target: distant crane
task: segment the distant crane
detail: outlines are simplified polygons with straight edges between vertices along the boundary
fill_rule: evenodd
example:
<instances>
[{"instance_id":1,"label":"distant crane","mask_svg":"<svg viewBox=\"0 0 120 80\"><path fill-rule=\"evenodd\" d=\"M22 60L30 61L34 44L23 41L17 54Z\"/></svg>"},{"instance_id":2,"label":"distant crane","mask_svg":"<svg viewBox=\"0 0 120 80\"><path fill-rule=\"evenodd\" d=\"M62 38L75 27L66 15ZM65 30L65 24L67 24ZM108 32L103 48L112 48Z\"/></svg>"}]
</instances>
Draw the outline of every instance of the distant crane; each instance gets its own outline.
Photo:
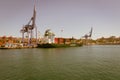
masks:
<instances>
[{"instance_id":1,"label":"distant crane","mask_svg":"<svg viewBox=\"0 0 120 80\"><path fill-rule=\"evenodd\" d=\"M91 29L89 33L84 35L85 36L82 36L83 39L84 37L87 45L88 43L88 39L91 39L93 30L92 26Z\"/></svg>"},{"instance_id":2,"label":"distant crane","mask_svg":"<svg viewBox=\"0 0 120 80\"><path fill-rule=\"evenodd\" d=\"M32 44L33 32L34 28L35 29L36 35L36 43L37 41L37 29L35 21L36 21L36 8L34 4L34 6L33 15L28 23L25 25L23 27L20 31L22 34L22 43L24 43L24 37L25 35L23 34L27 33L28 43L28 45L31 45Z\"/></svg>"},{"instance_id":3,"label":"distant crane","mask_svg":"<svg viewBox=\"0 0 120 80\"><path fill-rule=\"evenodd\" d=\"M89 33L84 35L84 36L82 37L86 39L91 38L93 30L92 26L91 29Z\"/></svg>"}]
</instances>

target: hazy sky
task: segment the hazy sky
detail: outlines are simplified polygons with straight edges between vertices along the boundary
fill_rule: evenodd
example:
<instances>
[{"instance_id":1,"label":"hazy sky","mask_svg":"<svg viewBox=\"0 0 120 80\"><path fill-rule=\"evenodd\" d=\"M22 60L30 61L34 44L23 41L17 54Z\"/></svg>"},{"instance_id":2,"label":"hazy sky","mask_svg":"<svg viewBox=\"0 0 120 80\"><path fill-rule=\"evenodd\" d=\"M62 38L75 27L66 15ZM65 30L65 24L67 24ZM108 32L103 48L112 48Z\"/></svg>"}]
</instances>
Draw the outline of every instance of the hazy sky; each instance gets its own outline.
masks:
<instances>
[{"instance_id":1,"label":"hazy sky","mask_svg":"<svg viewBox=\"0 0 120 80\"><path fill-rule=\"evenodd\" d=\"M93 33L93 37L94 39L97 38L104 36L104 37L115 36L120 36L120 0L38 0L36 1L37 19L36 24L41 34L44 34L44 31L49 28L50 29L56 34L56 37L61 37L59 36L66 37L72 37L79 38L90 31L90 29L92 26L94 30ZM7 36L12 36L21 37L20 29L21 29L23 25L27 24L33 14L33 12L34 0L0 0L0 36L6 35ZM61 33L61 29L65 30Z\"/></svg>"}]
</instances>

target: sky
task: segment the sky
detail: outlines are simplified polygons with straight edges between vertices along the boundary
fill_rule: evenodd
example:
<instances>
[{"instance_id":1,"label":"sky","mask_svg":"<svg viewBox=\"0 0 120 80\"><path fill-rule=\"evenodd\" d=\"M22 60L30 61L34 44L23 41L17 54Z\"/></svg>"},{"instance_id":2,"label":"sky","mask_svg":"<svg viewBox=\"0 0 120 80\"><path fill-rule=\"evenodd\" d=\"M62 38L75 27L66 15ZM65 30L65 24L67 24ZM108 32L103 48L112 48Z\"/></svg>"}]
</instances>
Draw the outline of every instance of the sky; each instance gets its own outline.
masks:
<instances>
[{"instance_id":1,"label":"sky","mask_svg":"<svg viewBox=\"0 0 120 80\"><path fill-rule=\"evenodd\" d=\"M93 33L92 38L94 39L98 38L103 37L115 36L120 37L120 0L36 0L36 13L37 11L36 20L36 25L41 36L42 35L43 35L46 29L50 29L55 33L56 37L64 37L68 38L69 37L80 38L86 34L90 32L91 27L93 27ZM21 37L20 29L22 29L23 25L26 25L29 21L31 18L33 14L34 2L34 0L0 0L0 36L8 36ZM60 31L63 30L63 32Z\"/></svg>"}]
</instances>

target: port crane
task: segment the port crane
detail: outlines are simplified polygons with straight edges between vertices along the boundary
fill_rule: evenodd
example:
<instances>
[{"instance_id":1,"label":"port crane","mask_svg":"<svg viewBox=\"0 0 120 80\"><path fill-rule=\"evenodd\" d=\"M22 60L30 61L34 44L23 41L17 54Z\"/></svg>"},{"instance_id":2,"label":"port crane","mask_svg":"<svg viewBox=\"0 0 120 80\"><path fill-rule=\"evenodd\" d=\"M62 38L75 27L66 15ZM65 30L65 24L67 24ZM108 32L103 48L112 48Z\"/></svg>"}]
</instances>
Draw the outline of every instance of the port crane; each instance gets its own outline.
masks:
<instances>
[{"instance_id":1,"label":"port crane","mask_svg":"<svg viewBox=\"0 0 120 80\"><path fill-rule=\"evenodd\" d=\"M88 44L88 39L91 39L93 31L93 30L92 26L90 32L86 34L83 36L81 37L85 39L85 44Z\"/></svg>"},{"instance_id":2,"label":"port crane","mask_svg":"<svg viewBox=\"0 0 120 80\"><path fill-rule=\"evenodd\" d=\"M34 4L34 6L33 15L30 20L26 25L24 25L20 31L22 34L22 43L24 43L25 32L26 34L27 32L28 44L29 45L33 44L32 43L33 33L34 28L35 29L36 37L36 43L37 41L37 29L35 21L36 21L36 8Z\"/></svg>"},{"instance_id":3,"label":"port crane","mask_svg":"<svg viewBox=\"0 0 120 80\"><path fill-rule=\"evenodd\" d=\"M92 37L93 28L91 26L91 29L89 33L84 35L83 38L87 39Z\"/></svg>"}]
</instances>

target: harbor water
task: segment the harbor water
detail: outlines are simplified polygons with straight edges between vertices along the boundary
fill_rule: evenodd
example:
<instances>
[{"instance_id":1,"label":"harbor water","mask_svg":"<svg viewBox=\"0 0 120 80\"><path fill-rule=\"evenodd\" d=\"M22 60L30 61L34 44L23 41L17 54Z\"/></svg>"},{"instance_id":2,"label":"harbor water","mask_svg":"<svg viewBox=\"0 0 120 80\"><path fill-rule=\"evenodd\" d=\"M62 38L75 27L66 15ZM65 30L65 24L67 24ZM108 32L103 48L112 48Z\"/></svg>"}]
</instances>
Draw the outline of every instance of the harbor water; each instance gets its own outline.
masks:
<instances>
[{"instance_id":1,"label":"harbor water","mask_svg":"<svg viewBox=\"0 0 120 80\"><path fill-rule=\"evenodd\" d=\"M61 48L54 48L44 49L40 48L24 49L5 49L0 50L0 80L120 80L120 46L118 45L103 45L99 46L95 45L97 46L85 46L81 47Z\"/></svg>"}]
</instances>

